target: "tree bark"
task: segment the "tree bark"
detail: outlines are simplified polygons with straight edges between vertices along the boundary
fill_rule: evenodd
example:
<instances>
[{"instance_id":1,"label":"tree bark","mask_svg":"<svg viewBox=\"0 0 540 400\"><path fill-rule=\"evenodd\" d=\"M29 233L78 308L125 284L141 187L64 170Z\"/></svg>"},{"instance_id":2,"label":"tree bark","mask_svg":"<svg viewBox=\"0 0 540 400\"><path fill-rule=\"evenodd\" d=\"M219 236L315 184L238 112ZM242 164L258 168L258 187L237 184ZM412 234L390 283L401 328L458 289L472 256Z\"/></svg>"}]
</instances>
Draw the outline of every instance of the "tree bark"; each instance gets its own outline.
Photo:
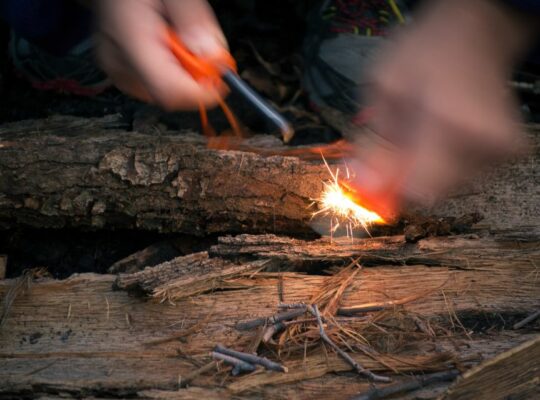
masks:
<instances>
[{"instance_id":1,"label":"tree bark","mask_svg":"<svg viewBox=\"0 0 540 400\"><path fill-rule=\"evenodd\" d=\"M308 225L312 210L308 206L322 191L322 181L330 177L320 161L303 161L296 157L272 156L246 151L218 151L208 149L202 137L193 133L168 132L152 134L129 131L118 115L95 119L61 117L4 124L0 129L0 228L10 228L23 225L40 228L74 227L91 229L110 228L132 228L203 235L215 233L272 233L301 234L312 231ZM479 179L432 211L436 214L459 216L470 212L481 211L486 217L486 223L493 227L506 227L526 224L540 225L538 158L539 135L534 132L529 136L533 145L531 155L505 165L490 174L492 179ZM287 149L282 147L277 150L282 153ZM253 148L248 142L244 147Z\"/></svg>"},{"instance_id":2,"label":"tree bark","mask_svg":"<svg viewBox=\"0 0 540 400\"><path fill-rule=\"evenodd\" d=\"M0 127L0 225L6 228L21 224L37 227L133 228L204 235L219 232L308 232L310 198L321 191L323 179L327 178L324 168L319 162L312 164L293 157L261 156L254 153L234 151L216 151L207 149L202 136L193 133L152 135L118 129L119 121L114 116L101 119L83 119L67 117L56 117L49 120L18 122Z\"/></svg>"}]
</instances>

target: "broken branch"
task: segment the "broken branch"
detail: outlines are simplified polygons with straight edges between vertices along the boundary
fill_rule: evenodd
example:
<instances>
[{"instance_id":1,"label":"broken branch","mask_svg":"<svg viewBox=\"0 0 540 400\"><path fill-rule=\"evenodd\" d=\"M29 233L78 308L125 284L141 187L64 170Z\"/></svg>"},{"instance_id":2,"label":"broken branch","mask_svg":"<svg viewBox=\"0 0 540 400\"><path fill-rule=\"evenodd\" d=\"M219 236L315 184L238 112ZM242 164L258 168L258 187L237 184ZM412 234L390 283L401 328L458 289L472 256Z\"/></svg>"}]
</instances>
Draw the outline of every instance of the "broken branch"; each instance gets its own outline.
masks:
<instances>
[{"instance_id":1,"label":"broken branch","mask_svg":"<svg viewBox=\"0 0 540 400\"><path fill-rule=\"evenodd\" d=\"M214 359L222 360L222 361L233 366L232 375L234 376L238 375L243 372L252 372L257 368L252 364L247 362L239 359L219 352L213 351L211 354Z\"/></svg>"},{"instance_id":2,"label":"broken branch","mask_svg":"<svg viewBox=\"0 0 540 400\"><path fill-rule=\"evenodd\" d=\"M288 369L284 366L278 363L272 361L264 357L260 357L256 355L237 351L229 349L219 344L215 346L214 351L220 353L233 357L251 364L255 364L260 365L264 367L269 370L280 372L288 372Z\"/></svg>"}]
</instances>

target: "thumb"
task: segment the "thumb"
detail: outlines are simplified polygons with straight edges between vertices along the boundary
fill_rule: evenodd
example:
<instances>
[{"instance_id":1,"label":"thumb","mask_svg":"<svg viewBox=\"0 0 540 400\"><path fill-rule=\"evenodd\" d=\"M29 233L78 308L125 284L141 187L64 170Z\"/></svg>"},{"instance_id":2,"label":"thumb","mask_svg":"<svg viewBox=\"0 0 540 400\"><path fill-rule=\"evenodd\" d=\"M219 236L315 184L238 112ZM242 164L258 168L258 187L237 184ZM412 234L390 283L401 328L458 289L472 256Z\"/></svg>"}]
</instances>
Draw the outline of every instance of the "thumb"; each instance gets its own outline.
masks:
<instances>
[{"instance_id":1,"label":"thumb","mask_svg":"<svg viewBox=\"0 0 540 400\"><path fill-rule=\"evenodd\" d=\"M165 0L164 2L167 14L174 28L185 44L192 52L200 56L211 57L217 54L228 48L226 40L212 9L206 0Z\"/></svg>"}]
</instances>

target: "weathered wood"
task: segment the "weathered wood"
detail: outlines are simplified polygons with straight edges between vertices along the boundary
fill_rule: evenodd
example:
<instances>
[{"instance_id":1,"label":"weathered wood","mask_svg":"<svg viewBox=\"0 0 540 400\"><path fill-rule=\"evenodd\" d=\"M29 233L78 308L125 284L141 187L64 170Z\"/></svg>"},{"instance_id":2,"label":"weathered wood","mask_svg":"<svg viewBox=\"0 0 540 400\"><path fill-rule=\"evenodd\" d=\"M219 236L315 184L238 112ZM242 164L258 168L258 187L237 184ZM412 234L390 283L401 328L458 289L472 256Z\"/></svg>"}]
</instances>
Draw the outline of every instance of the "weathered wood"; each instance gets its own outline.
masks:
<instances>
[{"instance_id":1,"label":"weathered wood","mask_svg":"<svg viewBox=\"0 0 540 400\"><path fill-rule=\"evenodd\" d=\"M220 237L217 244L210 249L210 255L228 258L255 257L280 260L285 263L301 264L318 263L334 263L343 259L358 258L363 265L411 265L418 264L459 268L468 268L481 265L489 261L500 262L507 259L526 259L530 256L538 257L540 253L540 227L525 227L517 229L490 232L480 232L470 235L459 235L447 237L432 237L421 240L417 245L406 243L403 236L380 237L350 240L345 238L331 240L327 238L308 241L273 235L241 235Z\"/></svg>"},{"instance_id":2,"label":"weathered wood","mask_svg":"<svg viewBox=\"0 0 540 400\"><path fill-rule=\"evenodd\" d=\"M137 228L170 232L183 232L198 235L227 231L236 232L308 232L310 198L322 191L322 179L329 177L320 162L312 164L293 157L263 156L248 152L208 150L202 136L192 133L145 134L118 129L119 118L113 116L102 119L85 119L66 117L54 117L48 120L27 121L3 125L0 129L0 226L11 227L21 224L37 227Z\"/></svg>"},{"instance_id":3,"label":"weathered wood","mask_svg":"<svg viewBox=\"0 0 540 400\"><path fill-rule=\"evenodd\" d=\"M142 271L131 274L121 274L115 282L115 286L120 289L126 289L132 291L141 291L146 294L165 300L172 301L217 289L225 285L226 279L231 279L243 274L252 273L263 268L271 262L267 260L259 260L249 263L237 264L218 258L209 258L207 252L203 252L177 258L154 267L149 267Z\"/></svg>"},{"instance_id":4,"label":"weathered wood","mask_svg":"<svg viewBox=\"0 0 540 400\"><path fill-rule=\"evenodd\" d=\"M152 133L130 132L118 115L95 119L61 117L4 124L0 129L0 227L8 228L23 225L35 227L134 228L201 235L218 232L257 233L304 233L310 231L308 224L311 211L308 207L312 199L320 195L323 179L330 178L322 163L303 161L295 157L269 156L239 151L216 151L207 149L203 137L192 133L160 132ZM432 211L438 214L458 216L480 210L486 217L485 223L493 227L507 227L524 224L540 225L538 155L540 136L531 126L532 155L500 167L487 178L478 179Z\"/></svg>"},{"instance_id":5,"label":"weathered wood","mask_svg":"<svg viewBox=\"0 0 540 400\"><path fill-rule=\"evenodd\" d=\"M241 332L236 329L237 322L275 314L279 303L278 286L286 303L308 302L315 290L330 281L332 277L285 272L260 274L236 278L230 290L213 292L178 300L175 305L150 301L111 289L117 276L82 274L63 281L50 280L37 282L14 302L0 334L0 396L8 398L33 391L34 396L62 393L73 396L164 398L175 395L179 398L201 398L207 389L202 388L177 390L181 385L181 379L209 361L209 353L216 344L242 350L247 349L257 332ZM540 306L540 286L537 280L538 246L534 243L462 238L431 238L409 246L424 250L440 248L445 242L448 249L469 249L470 266L383 265L362 269L344 295L342 306L397 299L434 289L424 297L403 306L409 312L429 319L444 319L449 315L500 315L502 319L529 314ZM218 393L222 399L239 394L246 398L286 398L302 391L296 398L321 397L331 399L339 399L370 389L365 381L349 376L329 376L328 373L350 371L351 367L332 352L325 353L309 351L306 358L291 357L281 360L289 373L263 372L236 378L226 378L227 374L205 374L194 379L191 385L215 388L222 379L227 379ZM376 360L363 354L350 353L356 361L366 368L378 373L389 374L389 367L402 372L433 371L445 369L452 363L451 354L466 367L513 347L533 336L526 330L479 333L472 326L467 329L470 339L456 331L454 338L425 342L425 336L408 341L406 352L382 356ZM521 246L521 252L496 261L493 244L509 250ZM0 281L0 298L5 295L14 281ZM350 248L335 263L339 264L347 261ZM147 274L160 266L141 272ZM520 237L510 232L505 236Z\"/></svg>"},{"instance_id":6,"label":"weathered wood","mask_svg":"<svg viewBox=\"0 0 540 400\"><path fill-rule=\"evenodd\" d=\"M464 374L443 398L447 400L490 399L488 400L507 399L540 399L540 334L537 337L517 347L503 353L481 364Z\"/></svg>"}]
</instances>

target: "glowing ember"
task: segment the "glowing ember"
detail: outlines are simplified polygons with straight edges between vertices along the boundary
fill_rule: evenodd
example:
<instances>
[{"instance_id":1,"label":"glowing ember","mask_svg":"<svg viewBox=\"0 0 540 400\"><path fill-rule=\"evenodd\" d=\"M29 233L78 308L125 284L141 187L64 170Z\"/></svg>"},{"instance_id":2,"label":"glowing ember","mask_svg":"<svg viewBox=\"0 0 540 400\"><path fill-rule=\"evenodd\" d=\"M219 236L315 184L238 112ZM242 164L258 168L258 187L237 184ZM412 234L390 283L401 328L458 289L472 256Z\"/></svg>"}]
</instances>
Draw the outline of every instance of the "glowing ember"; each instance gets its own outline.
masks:
<instances>
[{"instance_id":1,"label":"glowing ember","mask_svg":"<svg viewBox=\"0 0 540 400\"><path fill-rule=\"evenodd\" d=\"M361 227L369 234L368 228L375 223L385 223L384 219L375 212L369 210L356 202L354 198L340 185L339 177L339 168L334 175L323 156L323 160L332 178L332 179L324 183L325 188L319 199L316 199L316 203L320 206L320 210L314 213L313 216L321 215L330 217L331 233L334 233L340 226L345 225L347 236L353 238L353 229ZM350 175L347 170L347 176Z\"/></svg>"}]
</instances>

